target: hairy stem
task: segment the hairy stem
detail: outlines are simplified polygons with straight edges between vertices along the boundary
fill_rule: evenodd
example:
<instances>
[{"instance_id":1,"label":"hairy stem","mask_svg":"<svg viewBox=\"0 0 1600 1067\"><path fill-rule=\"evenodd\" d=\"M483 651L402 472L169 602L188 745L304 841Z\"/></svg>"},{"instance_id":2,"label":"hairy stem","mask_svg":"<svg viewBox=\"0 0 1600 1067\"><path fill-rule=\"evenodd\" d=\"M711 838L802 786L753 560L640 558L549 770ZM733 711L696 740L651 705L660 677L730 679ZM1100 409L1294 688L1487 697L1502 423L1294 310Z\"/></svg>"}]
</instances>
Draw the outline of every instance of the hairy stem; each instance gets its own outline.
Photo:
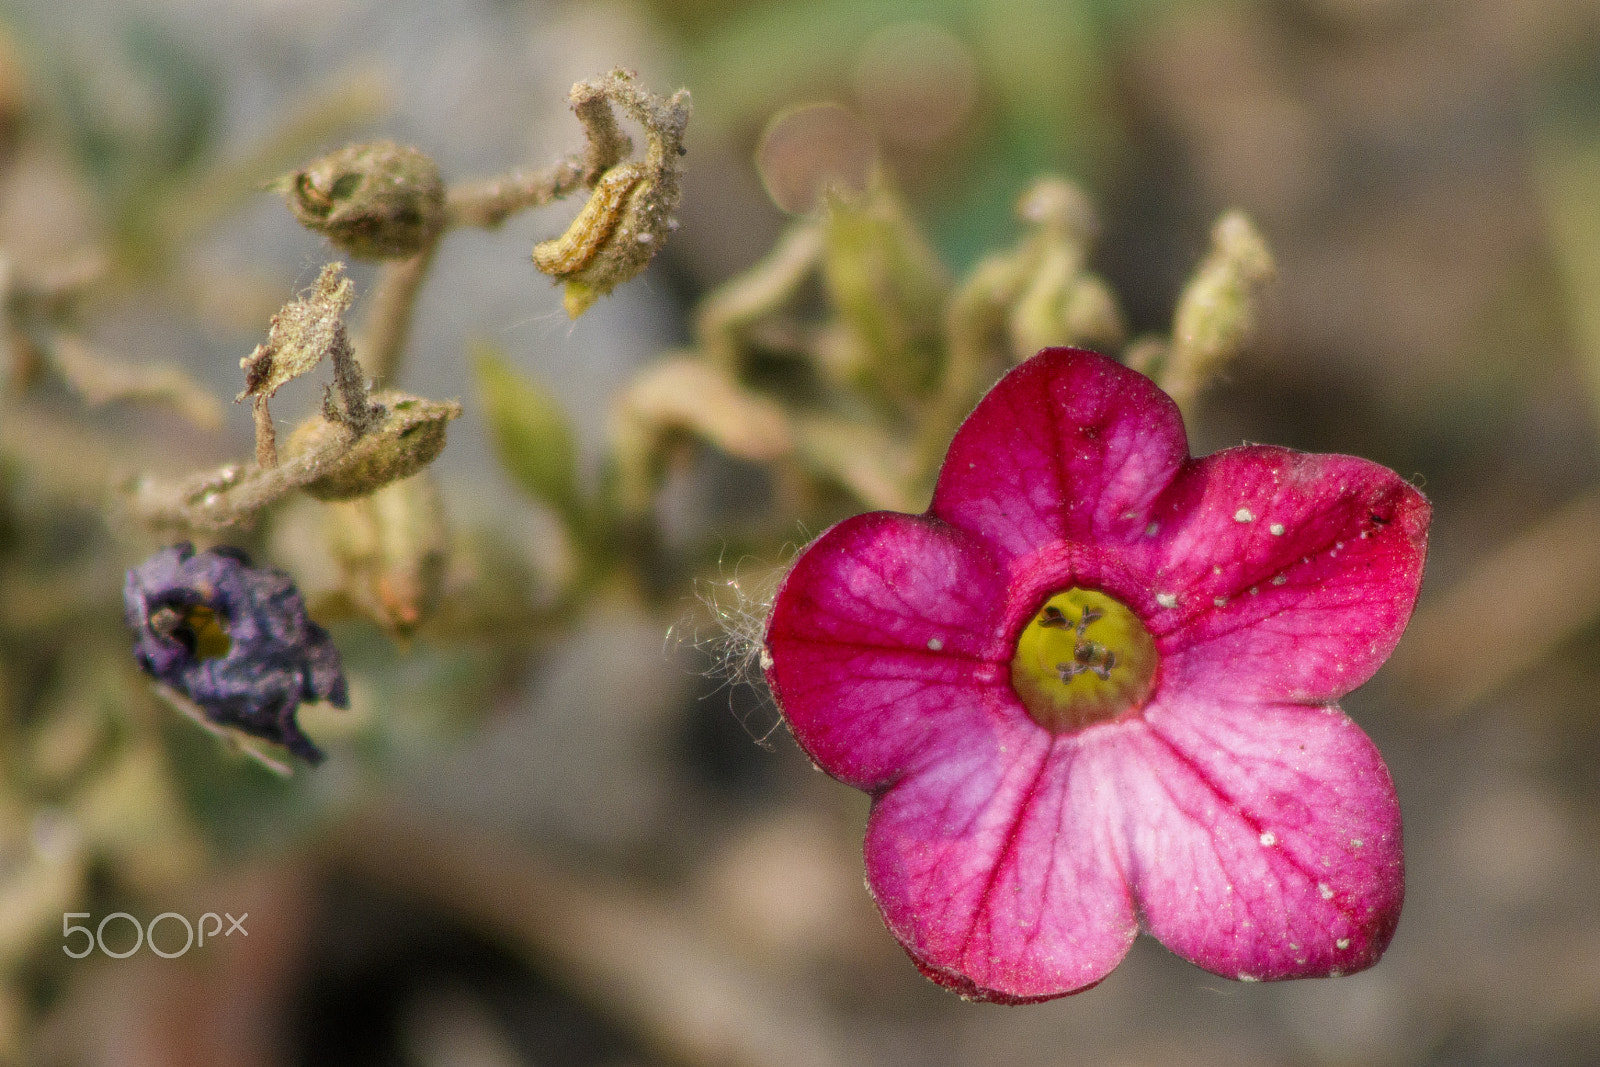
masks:
<instances>
[{"instance_id":1,"label":"hairy stem","mask_svg":"<svg viewBox=\"0 0 1600 1067\"><path fill-rule=\"evenodd\" d=\"M585 185L590 153L570 155L548 168L530 171L519 170L504 176L477 182L461 183L451 186L446 194L446 228L473 227L492 229L498 227L510 216L524 210L547 205Z\"/></svg>"},{"instance_id":2,"label":"hairy stem","mask_svg":"<svg viewBox=\"0 0 1600 1067\"><path fill-rule=\"evenodd\" d=\"M808 221L795 225L783 235L775 248L752 269L730 280L711 293L701 305L695 320L697 340L711 362L731 372L737 368L741 332L764 316L778 309L792 297L805 278L818 266L823 250L821 228L814 222Z\"/></svg>"},{"instance_id":3,"label":"hairy stem","mask_svg":"<svg viewBox=\"0 0 1600 1067\"><path fill-rule=\"evenodd\" d=\"M268 400L265 395L255 397L252 406L255 430L255 452L257 465L264 469L271 469L278 466L278 458L276 446L276 433L268 408Z\"/></svg>"},{"instance_id":4,"label":"hairy stem","mask_svg":"<svg viewBox=\"0 0 1600 1067\"><path fill-rule=\"evenodd\" d=\"M385 262L380 274L360 339L361 366L378 385L389 384L397 378L411 330L417 296L432 264L439 243L436 237L416 255L408 259Z\"/></svg>"}]
</instances>

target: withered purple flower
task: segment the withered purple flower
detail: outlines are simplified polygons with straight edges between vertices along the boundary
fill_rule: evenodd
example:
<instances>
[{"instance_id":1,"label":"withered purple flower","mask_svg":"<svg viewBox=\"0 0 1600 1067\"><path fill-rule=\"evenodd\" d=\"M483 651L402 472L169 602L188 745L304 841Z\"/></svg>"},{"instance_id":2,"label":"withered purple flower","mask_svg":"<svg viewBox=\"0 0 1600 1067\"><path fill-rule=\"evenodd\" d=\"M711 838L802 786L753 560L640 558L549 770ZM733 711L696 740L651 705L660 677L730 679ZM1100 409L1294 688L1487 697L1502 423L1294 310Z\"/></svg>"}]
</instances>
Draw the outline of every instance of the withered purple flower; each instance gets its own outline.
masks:
<instances>
[{"instance_id":1,"label":"withered purple flower","mask_svg":"<svg viewBox=\"0 0 1600 1067\"><path fill-rule=\"evenodd\" d=\"M191 699L211 721L281 745L313 765L325 756L300 729L295 717L301 702L324 700L342 709L349 703L340 657L327 631L309 619L301 596L288 576L276 569L252 566L245 552L225 545L198 553L186 542L164 548L127 573L124 592L127 621L136 634L135 658L147 673Z\"/></svg>"}]
</instances>

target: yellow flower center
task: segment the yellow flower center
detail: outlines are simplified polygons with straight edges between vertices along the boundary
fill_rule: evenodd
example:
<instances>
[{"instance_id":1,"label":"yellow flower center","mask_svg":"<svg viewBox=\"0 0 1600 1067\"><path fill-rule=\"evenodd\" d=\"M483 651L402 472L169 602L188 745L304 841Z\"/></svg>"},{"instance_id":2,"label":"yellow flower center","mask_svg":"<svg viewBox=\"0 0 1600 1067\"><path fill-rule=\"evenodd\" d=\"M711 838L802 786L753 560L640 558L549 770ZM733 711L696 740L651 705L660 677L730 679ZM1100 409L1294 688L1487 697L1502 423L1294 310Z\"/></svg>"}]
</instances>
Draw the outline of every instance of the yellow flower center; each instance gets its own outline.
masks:
<instances>
[{"instance_id":1,"label":"yellow flower center","mask_svg":"<svg viewBox=\"0 0 1600 1067\"><path fill-rule=\"evenodd\" d=\"M1022 630L1011 665L1012 687L1033 719L1054 733L1068 733L1098 722L1109 721L1143 706L1152 691L1158 657L1153 639L1133 611L1101 592L1073 587L1052 596Z\"/></svg>"},{"instance_id":2,"label":"yellow flower center","mask_svg":"<svg viewBox=\"0 0 1600 1067\"><path fill-rule=\"evenodd\" d=\"M201 660L226 657L231 649L231 639L222 621L211 608L202 605L196 605L183 608L165 607L158 609L151 617L151 625L157 632L175 639L184 645L192 655Z\"/></svg>"}]
</instances>

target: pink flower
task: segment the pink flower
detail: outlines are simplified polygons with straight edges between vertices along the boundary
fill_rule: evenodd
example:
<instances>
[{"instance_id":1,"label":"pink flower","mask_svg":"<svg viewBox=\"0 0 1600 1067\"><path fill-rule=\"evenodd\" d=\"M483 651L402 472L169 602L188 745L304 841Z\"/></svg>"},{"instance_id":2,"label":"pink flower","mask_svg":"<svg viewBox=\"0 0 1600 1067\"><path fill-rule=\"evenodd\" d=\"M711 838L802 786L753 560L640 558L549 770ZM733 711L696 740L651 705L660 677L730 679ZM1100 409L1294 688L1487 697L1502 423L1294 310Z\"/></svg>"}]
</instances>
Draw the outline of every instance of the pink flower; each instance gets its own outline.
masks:
<instances>
[{"instance_id":1,"label":"pink flower","mask_svg":"<svg viewBox=\"0 0 1600 1067\"><path fill-rule=\"evenodd\" d=\"M1342 975L1372 966L1393 936L1403 897L1401 822L1392 780L1373 743L1334 703L1370 677L1393 650L1411 612L1423 569L1430 506L1392 471L1358 458L1247 445L1193 460L1176 405L1144 377L1089 351L1050 349L1005 376L957 431L926 514L867 513L833 526L801 555L779 591L766 631L767 678L798 741L822 769L874 798L864 846L868 884L890 930L927 976L969 998L1022 1003L1081 991L1106 977L1142 929L1206 971L1246 980Z\"/></svg>"}]
</instances>

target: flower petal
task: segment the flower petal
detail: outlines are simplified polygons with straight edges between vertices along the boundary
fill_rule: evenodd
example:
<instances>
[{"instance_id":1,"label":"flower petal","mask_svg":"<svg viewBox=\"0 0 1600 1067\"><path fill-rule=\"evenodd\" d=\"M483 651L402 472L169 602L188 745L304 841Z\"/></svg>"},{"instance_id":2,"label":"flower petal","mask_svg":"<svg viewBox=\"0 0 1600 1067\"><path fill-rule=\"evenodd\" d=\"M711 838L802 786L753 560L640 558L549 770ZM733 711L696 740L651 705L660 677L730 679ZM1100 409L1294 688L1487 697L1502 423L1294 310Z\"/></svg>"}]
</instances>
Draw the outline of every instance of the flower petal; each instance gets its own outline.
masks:
<instances>
[{"instance_id":1,"label":"flower petal","mask_svg":"<svg viewBox=\"0 0 1600 1067\"><path fill-rule=\"evenodd\" d=\"M1251 446L1218 452L1188 466L1154 510L1161 532L1151 543L1150 582L1157 595L1174 598L1174 608L1149 620L1163 655L1164 687L1225 699L1252 699L1320 703L1336 699L1367 680L1391 653L1409 618L1422 577L1430 508L1419 492L1383 466L1350 456L1305 454L1279 448Z\"/></svg>"},{"instance_id":2,"label":"flower petal","mask_svg":"<svg viewBox=\"0 0 1600 1067\"><path fill-rule=\"evenodd\" d=\"M1179 955L1216 974L1250 980L1325 976L1362 970L1379 960L1398 922L1404 886L1399 809L1391 779L1372 741L1337 708L1292 705L1223 707L1187 702L1146 708L1144 729L1130 732L1118 784L1129 857L1129 875L1148 931Z\"/></svg>"},{"instance_id":3,"label":"flower petal","mask_svg":"<svg viewBox=\"0 0 1600 1067\"><path fill-rule=\"evenodd\" d=\"M986 550L972 538L938 520L879 512L857 516L833 527L803 553L777 593L766 636L767 680L798 742L826 772L858 788L876 789L910 768L914 757L937 735L942 744L958 743L970 730L987 731L989 718L1023 715L1009 691L1009 653L998 630L1005 603L1006 579Z\"/></svg>"},{"instance_id":4,"label":"flower petal","mask_svg":"<svg viewBox=\"0 0 1600 1067\"><path fill-rule=\"evenodd\" d=\"M1080 772L1079 761L1088 753L1077 737L1056 737L1030 723L1017 722L994 731L983 744L965 745L896 784L876 800L864 842L868 883L888 926L926 975L970 998L1008 1002L1047 999L1084 989L1101 980L1125 955L1138 929L1130 895L1120 872L1112 819L1116 801L1100 774Z\"/></svg>"},{"instance_id":5,"label":"flower petal","mask_svg":"<svg viewBox=\"0 0 1600 1067\"><path fill-rule=\"evenodd\" d=\"M1005 376L978 405L957 432L942 468L929 513L980 536L1004 561L1063 539L1098 542L1133 540L1145 532L1152 503L1174 476L1189 453L1177 406L1147 378L1095 353L1072 349L1047 349Z\"/></svg>"}]
</instances>

